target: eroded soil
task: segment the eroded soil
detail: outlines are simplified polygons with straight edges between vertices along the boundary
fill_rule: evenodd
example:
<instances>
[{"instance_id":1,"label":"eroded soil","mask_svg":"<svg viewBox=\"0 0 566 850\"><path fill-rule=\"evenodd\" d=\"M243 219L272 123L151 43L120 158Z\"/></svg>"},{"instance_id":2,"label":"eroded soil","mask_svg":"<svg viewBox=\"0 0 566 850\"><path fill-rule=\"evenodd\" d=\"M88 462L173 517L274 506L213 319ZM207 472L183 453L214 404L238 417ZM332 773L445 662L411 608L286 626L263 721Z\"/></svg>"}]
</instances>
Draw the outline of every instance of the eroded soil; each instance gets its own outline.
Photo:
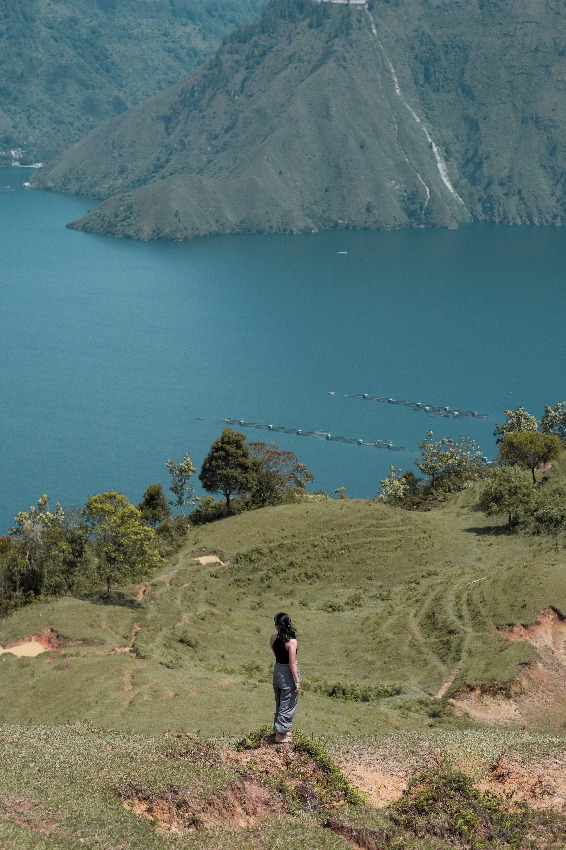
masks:
<instances>
[{"instance_id":1,"label":"eroded soil","mask_svg":"<svg viewBox=\"0 0 566 850\"><path fill-rule=\"evenodd\" d=\"M525 666L507 693L490 693L480 687L463 689L447 701L457 715L464 715L483 723L495 725L511 724L534 728L541 727L563 733L566 698L566 619L552 607L538 613L536 624L517 626L506 634L509 641L526 641L534 648L536 656L534 661Z\"/></svg>"}]
</instances>

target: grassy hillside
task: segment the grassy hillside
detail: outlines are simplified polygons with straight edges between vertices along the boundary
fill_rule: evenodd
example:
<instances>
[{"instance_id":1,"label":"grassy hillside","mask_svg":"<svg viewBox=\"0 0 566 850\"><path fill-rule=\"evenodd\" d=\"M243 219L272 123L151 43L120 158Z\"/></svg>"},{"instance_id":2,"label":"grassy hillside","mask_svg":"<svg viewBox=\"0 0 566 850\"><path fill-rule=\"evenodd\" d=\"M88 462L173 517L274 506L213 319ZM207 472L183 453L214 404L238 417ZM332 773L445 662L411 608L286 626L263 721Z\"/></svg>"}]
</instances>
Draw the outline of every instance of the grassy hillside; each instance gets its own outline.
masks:
<instances>
[{"instance_id":1,"label":"grassy hillside","mask_svg":"<svg viewBox=\"0 0 566 850\"><path fill-rule=\"evenodd\" d=\"M29 158L45 159L66 148L98 124L172 84L198 65L217 48L225 35L238 25L250 19L263 5L255 0L172 0L158 4L147 0L62 0L21 3L16 0L6 0L0 6L0 75L1 79L0 148L24 147Z\"/></svg>"},{"instance_id":2,"label":"grassy hillside","mask_svg":"<svg viewBox=\"0 0 566 850\"><path fill-rule=\"evenodd\" d=\"M564 846L566 818L519 808L475 789L458 771L429 767L403 798L384 811L359 802L318 743L299 735L292 750L283 751L265 746L246 751L184 735L146 735L97 729L91 725L78 724L68 727L0 725L0 844L4 850L70 850L81 847L109 850L251 850L278 850L291 844L311 850L345 850L356 847L402 850L449 850L481 847L485 850L557 850ZM557 740L516 735L514 742L485 734L482 743L469 737L463 742L467 758L500 757L504 745L511 756L521 751L525 766L557 752ZM430 737L406 743L426 749L431 747L448 754L451 742Z\"/></svg>"},{"instance_id":3,"label":"grassy hillside","mask_svg":"<svg viewBox=\"0 0 566 850\"><path fill-rule=\"evenodd\" d=\"M475 510L479 491L474 486L434 512L414 513L367 501L318 499L250 512L191 530L186 545L150 583L117 591L109 604L99 594L31 604L0 623L1 645L41 636L51 649L33 659L0 654L0 846L9 850L69 850L83 845L98 850L279 850L290 842L316 850L345 850L351 846L397 850L560 850L566 843L566 763L564 687L564 557L547 539L513 535ZM290 610L299 630L299 658L304 684L291 747L275 748L267 737L273 709L268 641L275 611ZM485 728L457 709L466 684L476 686L499 729ZM530 630L549 622L556 617L555 667L545 666L552 635L545 631L541 645L529 640ZM554 676L559 699L537 701L536 677L544 669ZM523 697L530 699L531 713L515 717L507 710ZM531 693L519 694L513 682L532 669ZM518 623L522 639L510 643L509 632ZM243 735L248 749L235 747Z\"/></svg>"},{"instance_id":4,"label":"grassy hillside","mask_svg":"<svg viewBox=\"0 0 566 850\"><path fill-rule=\"evenodd\" d=\"M534 623L543 609L566 611L563 556L545 539L506 534L473 510L474 490L467 490L447 508L428 513L409 513L372 502L341 500L283 506L252 512L191 531L186 548L141 592L108 605L98 598L61 600L29 606L0 623L0 644L49 631L59 648L32 660L0 656L0 717L9 722L72 722L80 720L143 730L188 730L232 736L269 721L272 711L269 638L274 612L290 610L300 633L300 659L305 685L298 721L307 732L367 734L403 726L414 728L460 724L435 696L443 684L449 695L468 685L501 694L537 651L526 639L510 642L505 632L517 623ZM533 728L561 731L566 721L563 699L556 701L527 720ZM200 564L193 557L215 552L224 563Z\"/></svg>"},{"instance_id":5,"label":"grassy hillside","mask_svg":"<svg viewBox=\"0 0 566 850\"><path fill-rule=\"evenodd\" d=\"M548 3L540 9L530 0L423 4L415 0L372 0L368 8L314 3L309 0L274 0L255 23L234 33L208 63L178 85L102 126L36 178L39 186L95 196L106 200L75 226L135 238L186 238L214 233L262 231L296 232L335 227L391 228L410 226L453 226L471 219L513 222L562 223L566 206L563 183L566 118L561 99L563 45L557 33L563 32L566 13L562 4Z\"/></svg>"}]
</instances>

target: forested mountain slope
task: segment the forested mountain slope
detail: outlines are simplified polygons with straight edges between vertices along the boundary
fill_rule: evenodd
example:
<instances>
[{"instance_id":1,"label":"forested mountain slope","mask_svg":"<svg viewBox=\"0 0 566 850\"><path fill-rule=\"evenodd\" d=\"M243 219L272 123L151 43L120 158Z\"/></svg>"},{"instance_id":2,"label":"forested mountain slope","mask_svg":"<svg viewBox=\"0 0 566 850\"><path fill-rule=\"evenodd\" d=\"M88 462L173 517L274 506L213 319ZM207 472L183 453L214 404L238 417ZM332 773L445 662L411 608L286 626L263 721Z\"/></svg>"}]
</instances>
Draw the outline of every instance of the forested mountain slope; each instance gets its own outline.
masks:
<instances>
[{"instance_id":1,"label":"forested mountain slope","mask_svg":"<svg viewBox=\"0 0 566 850\"><path fill-rule=\"evenodd\" d=\"M211 61L178 84L104 125L65 154L60 161L37 177L40 186L108 199L77 225L91 230L146 239L162 237L180 239L203 234L248 231L304 231L333 227L387 228L430 225L451 226L470 220L561 224L564 220L566 201L564 193L566 114L563 100L566 9L556 0L540 4L530 0L483 0L425 3L414 0L373 0L369 7L321 4L306 0L274 0L255 23L232 34Z\"/></svg>"},{"instance_id":2,"label":"forested mountain slope","mask_svg":"<svg viewBox=\"0 0 566 850\"><path fill-rule=\"evenodd\" d=\"M259 0L164 0L37 0L32 3L19 0L3 0L0 7L0 148L23 146L28 154L46 158L67 147L103 121L175 82L199 64L216 49L225 35L238 25L250 19L265 4Z\"/></svg>"}]
</instances>

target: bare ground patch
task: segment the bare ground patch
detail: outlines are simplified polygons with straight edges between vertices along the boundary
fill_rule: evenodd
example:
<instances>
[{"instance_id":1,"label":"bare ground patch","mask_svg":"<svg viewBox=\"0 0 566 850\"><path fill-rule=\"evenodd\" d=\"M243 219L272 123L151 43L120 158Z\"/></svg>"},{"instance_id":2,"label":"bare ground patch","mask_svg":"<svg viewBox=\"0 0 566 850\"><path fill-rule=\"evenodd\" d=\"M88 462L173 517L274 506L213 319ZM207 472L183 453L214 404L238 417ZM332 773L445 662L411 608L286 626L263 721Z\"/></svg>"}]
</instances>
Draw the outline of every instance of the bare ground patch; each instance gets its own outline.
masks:
<instances>
[{"instance_id":1,"label":"bare ground patch","mask_svg":"<svg viewBox=\"0 0 566 850\"><path fill-rule=\"evenodd\" d=\"M202 565L215 564L220 564L223 566L227 565L220 558L217 554L207 554L209 555L200 556L193 558Z\"/></svg>"},{"instance_id":2,"label":"bare ground patch","mask_svg":"<svg viewBox=\"0 0 566 850\"><path fill-rule=\"evenodd\" d=\"M0 647L0 655L7 652L19 657L34 657L47 651L51 651L63 646L65 642L61 639L51 629L47 629L40 634L8 643L5 647Z\"/></svg>"},{"instance_id":3,"label":"bare ground patch","mask_svg":"<svg viewBox=\"0 0 566 850\"><path fill-rule=\"evenodd\" d=\"M455 746L450 744L447 752L444 747L422 739L417 746L400 752L398 747L388 743L377 747L358 745L335 757L348 779L361 790L375 808L381 808L400 799L415 772L445 763L447 758L452 768L474 776L475 783L481 791L491 791L512 802L523 802L540 811L550 811L566 814L566 745L547 756L538 758L503 751L492 760L486 760L480 753L474 754L465 740Z\"/></svg>"},{"instance_id":4,"label":"bare ground patch","mask_svg":"<svg viewBox=\"0 0 566 850\"><path fill-rule=\"evenodd\" d=\"M138 788L121 795L126 808L152 821L158 830L165 833L197 830L242 829L254 826L268 818L288 816L284 802L280 794L252 778L243 778L234 781L211 796L203 799L194 796L189 788L170 786L158 792Z\"/></svg>"},{"instance_id":5,"label":"bare ground patch","mask_svg":"<svg viewBox=\"0 0 566 850\"><path fill-rule=\"evenodd\" d=\"M463 688L448 701L457 715L466 715L481 722L494 725L503 724L544 726L554 731L563 731L566 719L566 620L555 608L547 608L540 612L534 624L516 626L506 634L509 641L525 641L534 648L536 655L534 661L524 667L517 679L504 689Z\"/></svg>"},{"instance_id":6,"label":"bare ground patch","mask_svg":"<svg viewBox=\"0 0 566 850\"><path fill-rule=\"evenodd\" d=\"M525 802L537 810L551 810L566 814L566 751L537 763L522 764L520 760L502 754L491 767L488 775L482 782L478 783L480 788L493 790L510 800Z\"/></svg>"}]
</instances>

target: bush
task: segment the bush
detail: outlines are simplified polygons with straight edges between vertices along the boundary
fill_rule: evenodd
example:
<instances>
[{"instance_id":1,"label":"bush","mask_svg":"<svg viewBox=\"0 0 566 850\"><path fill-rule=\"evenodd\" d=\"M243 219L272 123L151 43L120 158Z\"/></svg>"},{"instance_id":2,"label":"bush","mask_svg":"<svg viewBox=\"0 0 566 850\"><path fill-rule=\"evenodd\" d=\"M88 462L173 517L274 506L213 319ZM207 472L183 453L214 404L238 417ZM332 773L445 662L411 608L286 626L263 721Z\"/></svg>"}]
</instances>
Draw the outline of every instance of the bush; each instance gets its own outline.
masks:
<instances>
[{"instance_id":1,"label":"bush","mask_svg":"<svg viewBox=\"0 0 566 850\"><path fill-rule=\"evenodd\" d=\"M491 793L483 793L475 788L471 778L461 772L449 770L439 766L430 770L419 772L412 778L400 801L392 806L392 819L396 824L422 838L434 836L451 841L465 842L464 846L477 850L494 847L518 850L524 845L530 821L529 809L516 805L512 808L502 799Z\"/></svg>"},{"instance_id":2,"label":"bush","mask_svg":"<svg viewBox=\"0 0 566 850\"><path fill-rule=\"evenodd\" d=\"M200 500L198 507L193 510L188 519L192 525L196 525L210 523L227 516L229 513L223 500L218 500L211 496L206 496ZM232 508L234 507L234 503L232 503Z\"/></svg>"}]
</instances>

